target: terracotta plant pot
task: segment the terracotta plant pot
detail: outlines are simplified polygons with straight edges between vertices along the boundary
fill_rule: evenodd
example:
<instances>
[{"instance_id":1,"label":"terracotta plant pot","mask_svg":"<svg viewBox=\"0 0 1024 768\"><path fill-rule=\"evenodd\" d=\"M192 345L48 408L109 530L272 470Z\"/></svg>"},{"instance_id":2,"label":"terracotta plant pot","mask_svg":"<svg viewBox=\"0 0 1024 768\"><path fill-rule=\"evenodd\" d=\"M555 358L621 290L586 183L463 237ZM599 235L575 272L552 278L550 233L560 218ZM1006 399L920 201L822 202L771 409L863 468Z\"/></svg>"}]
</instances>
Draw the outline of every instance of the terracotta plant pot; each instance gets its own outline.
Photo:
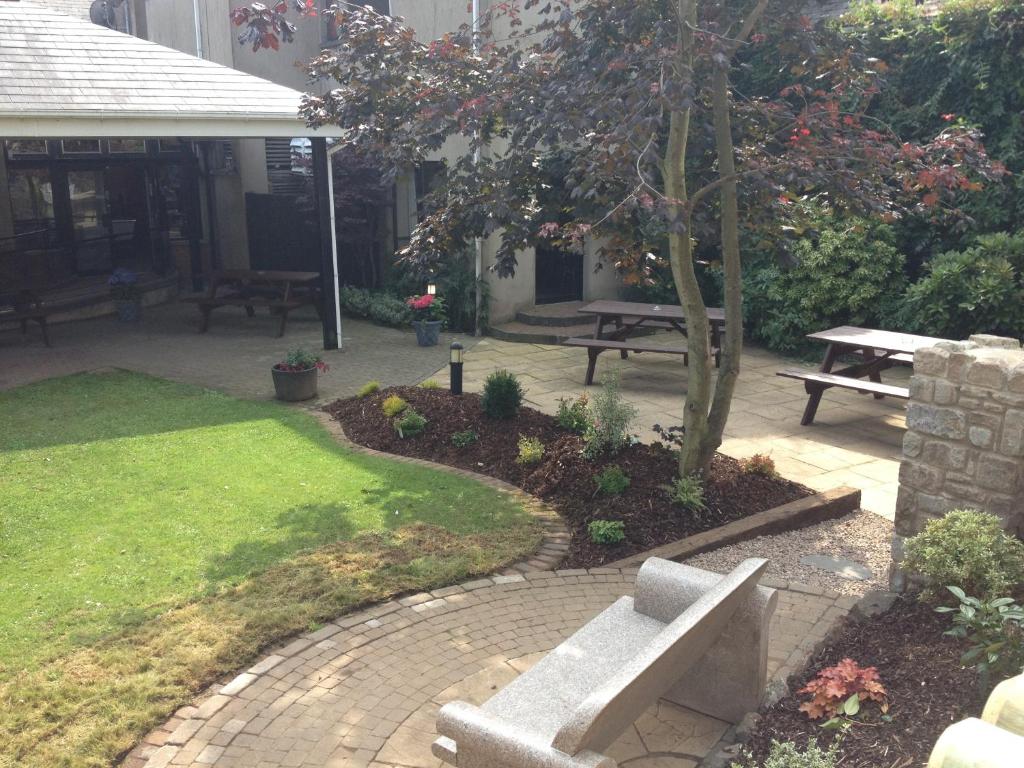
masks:
<instances>
[{"instance_id":1,"label":"terracotta plant pot","mask_svg":"<svg viewBox=\"0 0 1024 768\"><path fill-rule=\"evenodd\" d=\"M272 374L276 398L283 401L292 402L302 401L314 398L318 392L318 370L316 366L302 371L286 371L272 368Z\"/></svg>"},{"instance_id":2,"label":"terracotta plant pot","mask_svg":"<svg viewBox=\"0 0 1024 768\"><path fill-rule=\"evenodd\" d=\"M416 333L418 346L436 346L439 342L439 335L444 321L412 321L412 325Z\"/></svg>"}]
</instances>

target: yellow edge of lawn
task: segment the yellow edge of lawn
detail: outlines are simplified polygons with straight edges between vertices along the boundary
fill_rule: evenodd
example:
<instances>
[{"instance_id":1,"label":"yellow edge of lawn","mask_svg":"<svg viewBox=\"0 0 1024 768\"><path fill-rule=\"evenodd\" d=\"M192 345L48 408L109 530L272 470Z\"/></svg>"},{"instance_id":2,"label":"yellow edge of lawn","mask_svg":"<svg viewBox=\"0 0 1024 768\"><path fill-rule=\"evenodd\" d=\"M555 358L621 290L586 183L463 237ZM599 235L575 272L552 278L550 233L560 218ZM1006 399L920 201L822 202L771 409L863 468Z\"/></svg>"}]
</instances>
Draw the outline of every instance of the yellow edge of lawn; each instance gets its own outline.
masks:
<instances>
[{"instance_id":1,"label":"yellow edge of lawn","mask_svg":"<svg viewBox=\"0 0 1024 768\"><path fill-rule=\"evenodd\" d=\"M22 673L0 684L0 767L12 768L109 766L199 691L222 676L245 669L270 645L348 611L411 590L426 590L499 569L537 547L543 535L537 523L461 536L436 526L416 523L385 532L370 532L287 559L223 593L175 608L129 631L57 659L42 668Z\"/></svg>"}]
</instances>

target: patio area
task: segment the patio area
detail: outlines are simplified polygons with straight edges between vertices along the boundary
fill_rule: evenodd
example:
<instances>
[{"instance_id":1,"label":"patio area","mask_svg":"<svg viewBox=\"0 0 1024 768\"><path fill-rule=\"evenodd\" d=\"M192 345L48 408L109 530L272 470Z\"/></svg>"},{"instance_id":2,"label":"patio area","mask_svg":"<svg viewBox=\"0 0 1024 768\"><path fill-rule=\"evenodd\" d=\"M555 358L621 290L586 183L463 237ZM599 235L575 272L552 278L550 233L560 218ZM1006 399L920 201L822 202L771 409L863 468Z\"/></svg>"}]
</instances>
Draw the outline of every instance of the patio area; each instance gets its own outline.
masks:
<instances>
[{"instance_id":1,"label":"patio area","mask_svg":"<svg viewBox=\"0 0 1024 768\"><path fill-rule=\"evenodd\" d=\"M0 390L52 377L102 368L122 368L216 389L235 396L262 399L273 397L269 368L295 346L319 351L322 344L321 326L312 310L296 312L283 339L274 338L276 319L263 312L249 319L242 310L220 309L208 333L198 334L199 314L192 306L174 303L146 308L143 321L135 326L107 318L59 324L52 329L53 348L46 348L32 332L24 338L17 329L0 331ZM820 491L847 484L863 491L863 507L891 520L894 515L900 452L905 425L904 404L834 389L826 391L814 425L802 428L799 421L807 398L800 383L774 375L793 363L763 349L747 346L722 452L740 458L759 453L771 455L780 474ZM581 394L587 363L585 350L444 334L438 347L419 348L412 333L347 318L343 324L343 349L322 352L332 371L321 377L319 403L353 395L367 381L376 380L385 386L417 383L431 377L448 386L448 344L456 338L465 346L465 388L479 392L488 373L503 367L515 373L524 385L528 403L551 414L561 399ZM686 371L679 360L659 355L632 354L626 361L607 353L598 363L597 380L611 367L619 368L623 395L640 410L635 427L644 441L654 439L653 424L681 424ZM910 368L896 368L886 373L886 380L907 382ZM668 333L650 338L653 343L674 341Z\"/></svg>"}]
</instances>

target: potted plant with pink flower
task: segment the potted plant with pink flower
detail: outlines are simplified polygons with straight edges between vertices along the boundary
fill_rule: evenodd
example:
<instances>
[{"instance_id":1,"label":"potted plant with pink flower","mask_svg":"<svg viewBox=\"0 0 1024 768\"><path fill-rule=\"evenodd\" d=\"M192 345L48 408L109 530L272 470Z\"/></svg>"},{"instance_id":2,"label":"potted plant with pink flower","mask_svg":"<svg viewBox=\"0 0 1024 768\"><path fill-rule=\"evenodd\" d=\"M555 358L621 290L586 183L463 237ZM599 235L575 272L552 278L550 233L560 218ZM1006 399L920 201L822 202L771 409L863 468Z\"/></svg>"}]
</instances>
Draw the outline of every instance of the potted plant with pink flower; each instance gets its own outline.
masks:
<instances>
[{"instance_id":1,"label":"potted plant with pink flower","mask_svg":"<svg viewBox=\"0 0 1024 768\"><path fill-rule=\"evenodd\" d=\"M433 346L438 344L440 331L446 318L443 299L435 294L425 294L408 298L406 302L413 314L412 325L416 333L417 341L420 346Z\"/></svg>"},{"instance_id":2,"label":"potted plant with pink flower","mask_svg":"<svg viewBox=\"0 0 1024 768\"><path fill-rule=\"evenodd\" d=\"M307 400L316 396L318 392L318 374L327 371L329 367L318 354L299 348L289 352L284 360L275 364L272 368L272 376L277 399L292 402Z\"/></svg>"}]
</instances>

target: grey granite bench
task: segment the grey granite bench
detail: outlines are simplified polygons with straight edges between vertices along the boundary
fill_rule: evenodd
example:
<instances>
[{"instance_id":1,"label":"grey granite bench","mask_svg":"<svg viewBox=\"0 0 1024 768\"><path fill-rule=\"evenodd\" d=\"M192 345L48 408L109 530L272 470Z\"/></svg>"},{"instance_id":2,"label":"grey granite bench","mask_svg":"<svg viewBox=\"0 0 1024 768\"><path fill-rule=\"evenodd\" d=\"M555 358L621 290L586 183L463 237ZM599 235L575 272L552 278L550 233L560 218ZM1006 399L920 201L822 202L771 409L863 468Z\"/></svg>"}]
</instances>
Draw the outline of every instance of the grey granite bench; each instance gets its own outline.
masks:
<instances>
[{"instance_id":1,"label":"grey granite bench","mask_svg":"<svg viewBox=\"0 0 1024 768\"><path fill-rule=\"evenodd\" d=\"M634 598L622 597L480 707L457 701L446 705L439 711L433 754L457 768L614 768L617 762L601 753L659 697L732 723L758 707L766 682L768 624L777 601L775 591L756 585L768 562L762 559L747 559L725 577L713 573L653 557L639 569Z\"/></svg>"}]
</instances>

